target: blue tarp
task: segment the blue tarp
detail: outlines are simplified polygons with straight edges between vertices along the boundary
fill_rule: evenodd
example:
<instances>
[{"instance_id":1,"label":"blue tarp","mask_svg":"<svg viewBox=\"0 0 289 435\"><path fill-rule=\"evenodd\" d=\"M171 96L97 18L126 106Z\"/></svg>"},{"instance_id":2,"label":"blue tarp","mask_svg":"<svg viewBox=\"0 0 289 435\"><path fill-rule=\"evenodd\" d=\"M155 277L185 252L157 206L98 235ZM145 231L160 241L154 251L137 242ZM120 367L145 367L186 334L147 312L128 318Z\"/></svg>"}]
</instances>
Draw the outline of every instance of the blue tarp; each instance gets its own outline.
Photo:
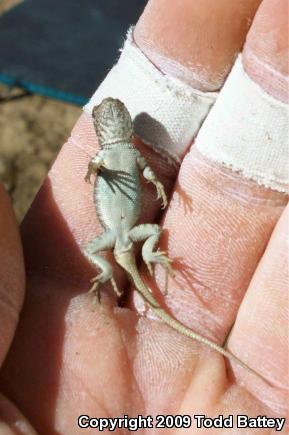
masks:
<instances>
[{"instance_id":1,"label":"blue tarp","mask_svg":"<svg viewBox=\"0 0 289 435\"><path fill-rule=\"evenodd\" d=\"M119 55L118 50L122 45L128 27L136 22L147 1L143 0L27 0L0 17L0 81L9 84L17 84L32 92L60 99L81 105L85 103L96 87L102 80Z\"/></svg>"}]
</instances>

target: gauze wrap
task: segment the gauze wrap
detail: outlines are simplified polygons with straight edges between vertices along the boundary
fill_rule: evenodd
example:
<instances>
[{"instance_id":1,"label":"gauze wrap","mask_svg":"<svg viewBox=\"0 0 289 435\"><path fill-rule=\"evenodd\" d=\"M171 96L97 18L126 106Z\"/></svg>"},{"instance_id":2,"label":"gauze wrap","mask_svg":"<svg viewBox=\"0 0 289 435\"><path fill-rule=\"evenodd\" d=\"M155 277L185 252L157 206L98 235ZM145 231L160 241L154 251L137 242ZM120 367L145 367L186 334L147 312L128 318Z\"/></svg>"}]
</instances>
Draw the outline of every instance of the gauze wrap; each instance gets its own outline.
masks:
<instances>
[{"instance_id":1,"label":"gauze wrap","mask_svg":"<svg viewBox=\"0 0 289 435\"><path fill-rule=\"evenodd\" d=\"M274 98L268 94L256 83L252 80L244 70L241 57L239 56L219 95L218 99L204 123L198 135L194 145L202 154L217 163L224 166L240 172L246 177L254 180L259 184L281 192L288 192L289 159L288 130L289 124L288 105Z\"/></svg>"},{"instance_id":2,"label":"gauze wrap","mask_svg":"<svg viewBox=\"0 0 289 435\"><path fill-rule=\"evenodd\" d=\"M133 40L132 28L130 30L118 61L108 74L83 110L91 115L93 106L98 104L106 97L118 98L126 105L133 119L135 135L139 137L158 151L169 156L175 161L179 161L194 138L208 112L215 102L218 93L212 92L205 93L197 90L175 78L164 74L154 66L136 45Z\"/></svg>"}]
</instances>

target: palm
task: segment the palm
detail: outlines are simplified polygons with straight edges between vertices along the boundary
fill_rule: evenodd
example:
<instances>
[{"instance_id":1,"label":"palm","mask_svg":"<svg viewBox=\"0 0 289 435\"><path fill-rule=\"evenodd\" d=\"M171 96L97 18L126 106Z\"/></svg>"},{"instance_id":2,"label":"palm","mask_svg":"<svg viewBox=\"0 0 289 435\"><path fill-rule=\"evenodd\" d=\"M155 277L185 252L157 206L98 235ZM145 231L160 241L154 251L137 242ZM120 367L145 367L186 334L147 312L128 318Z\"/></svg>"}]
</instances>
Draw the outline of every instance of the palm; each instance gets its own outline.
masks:
<instances>
[{"instance_id":1,"label":"palm","mask_svg":"<svg viewBox=\"0 0 289 435\"><path fill-rule=\"evenodd\" d=\"M274 412L285 402L284 393L277 388L273 390L257 378L237 367L227 373L226 364L221 356L180 335L158 321L137 316L134 306L139 307L139 300L132 299L126 302L127 308L117 308L109 292L104 292L102 307L93 308L93 297L85 292L94 273L83 257L77 245L101 230L96 222L94 207L85 190L90 188L81 179L81 171L85 172L87 156L74 155L81 170L77 177L71 170L68 177L78 183L78 200L68 200L76 191L63 180L60 159L27 217L22 228L28 275L28 288L26 302L14 343L2 372L2 387L42 433L79 433L76 424L79 415L84 414L93 417L102 417L145 414L205 414L211 415L240 413L253 415ZM231 293L232 289L238 287L244 292L248 279L240 273L245 263L256 262L249 269L255 268L266 238L252 249L247 249L250 243L243 248L243 262L232 260L236 271L235 275L223 278L221 289L219 277L215 278L220 293L204 301L200 300L198 289L200 285L206 290L205 283L196 281L196 260L193 253L184 262L184 234L171 224L169 230L171 237L180 240L171 254L175 260L175 278L169 279L167 305L175 301L176 315L203 334L219 342L223 342L237 313L242 294ZM266 347L262 356L250 338L257 332L252 329L244 339L237 327L229 343L234 353L249 356L248 364L258 369L260 362L267 359ZM203 188L198 180L199 160L194 172L193 191L182 186L181 175L172 201L193 202L196 209L202 198L196 192ZM273 380L283 382L285 374L285 363L278 359L273 372L268 369L266 374ZM145 192L144 203L154 204L146 215L154 215L160 204L151 200L155 193L152 189ZM162 177L168 189L171 185L169 169L154 155L155 163L166 176ZM83 218L78 229L74 221L65 221L65 215L70 216L76 203L78 208L75 219ZM232 303L222 310L224 294L229 294ZM158 287L163 288L165 279L162 273L157 273ZM268 236L274 222L280 211L276 210L267 231ZM274 397L274 408L270 411L264 404ZM208 313L213 313L218 322L207 322ZM245 212L232 205L229 209L238 215ZM126 284L123 276L118 273L118 279L124 288ZM262 218L256 228L264 229ZM192 227L190 242L196 237ZM62 152L73 152L69 145ZM149 285L157 292L152 278ZM221 218L226 219L226 210ZM170 210L166 220L170 221ZM265 212L264 221L269 217ZM81 208L86 213L78 213Z\"/></svg>"},{"instance_id":2,"label":"palm","mask_svg":"<svg viewBox=\"0 0 289 435\"><path fill-rule=\"evenodd\" d=\"M29 330L29 337L24 333L18 332L16 343L10 355L9 368L4 369L4 379L8 393L42 433L53 433L52 428L56 428L62 433L78 433L75 424L79 415L84 414L94 417L101 417L146 414L189 414L226 415L235 413L239 409L247 415L268 414L268 409L259 403L269 398L267 389L262 389L256 398L240 386L241 376L239 382L228 381L223 358L213 353L203 354L200 361L199 356L200 347L188 339L184 339L158 322L147 320L138 320L134 313L126 309L116 310L107 307L97 314L91 310L91 299L84 295L71 302L71 295L77 293L69 285L65 288L48 282L44 284L36 281L32 293L34 301L28 308L29 299L22 320L22 331ZM274 406L282 405L281 396L277 397ZM20 353L23 362L19 373L19 357Z\"/></svg>"},{"instance_id":3,"label":"palm","mask_svg":"<svg viewBox=\"0 0 289 435\"><path fill-rule=\"evenodd\" d=\"M73 290L71 286L56 285L52 282L44 284L36 280L32 293L33 303L28 299L15 344L3 374L5 390L42 433L54 433L53 428L60 433L79 433L76 424L79 415L84 414L93 417L104 417L129 415L186 414L228 415L240 410L240 414L257 415L268 414L268 409L260 403L267 400L271 394L266 388L260 390L256 398L240 386L243 376L237 381L228 380L223 358L211 352L199 356L200 347L188 339L183 338L158 322L142 319L137 321L137 316L128 309L113 309L106 307L96 313L91 310L91 299L84 294L71 301L71 296L76 295L79 289ZM275 407L282 406L283 397L276 395ZM19 365L19 354L23 362ZM253 378L251 388L255 387Z\"/></svg>"}]
</instances>

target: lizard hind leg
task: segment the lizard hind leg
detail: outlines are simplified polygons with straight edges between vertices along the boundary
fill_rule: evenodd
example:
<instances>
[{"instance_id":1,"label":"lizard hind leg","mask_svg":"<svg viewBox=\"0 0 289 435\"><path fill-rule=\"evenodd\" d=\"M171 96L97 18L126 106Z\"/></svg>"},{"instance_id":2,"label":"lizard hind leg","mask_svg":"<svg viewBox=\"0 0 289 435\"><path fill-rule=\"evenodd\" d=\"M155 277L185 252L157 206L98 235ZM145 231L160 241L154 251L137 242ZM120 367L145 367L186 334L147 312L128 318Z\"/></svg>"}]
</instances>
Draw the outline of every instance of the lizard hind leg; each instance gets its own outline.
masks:
<instances>
[{"instance_id":1,"label":"lizard hind leg","mask_svg":"<svg viewBox=\"0 0 289 435\"><path fill-rule=\"evenodd\" d=\"M166 251L154 250L158 243L161 235L161 227L156 224L140 224L135 227L130 231L129 235L132 241L136 242L145 240L142 249L142 257L147 266L150 273L152 276L153 272L152 264L160 264L167 270L169 274L173 275L172 267L171 264L172 260L168 257Z\"/></svg>"},{"instance_id":2,"label":"lizard hind leg","mask_svg":"<svg viewBox=\"0 0 289 435\"><path fill-rule=\"evenodd\" d=\"M100 302L100 285L105 283L110 280L113 289L118 296L122 295L121 294L113 277L112 268L108 261L98 254L99 251L109 250L113 248L115 244L115 235L111 232L108 231L99 236L86 245L83 251L85 256L91 264L100 269L100 273L91 279L92 286L89 290L89 293L95 293L98 302Z\"/></svg>"}]
</instances>

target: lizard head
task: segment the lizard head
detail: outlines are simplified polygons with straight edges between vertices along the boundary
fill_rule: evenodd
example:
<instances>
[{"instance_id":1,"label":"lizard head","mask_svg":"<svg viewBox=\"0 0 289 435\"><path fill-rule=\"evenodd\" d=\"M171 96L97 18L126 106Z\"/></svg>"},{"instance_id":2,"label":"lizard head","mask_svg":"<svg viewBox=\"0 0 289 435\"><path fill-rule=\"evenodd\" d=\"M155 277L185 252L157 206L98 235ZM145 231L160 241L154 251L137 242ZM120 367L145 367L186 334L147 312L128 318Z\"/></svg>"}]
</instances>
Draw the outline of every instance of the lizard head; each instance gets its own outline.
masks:
<instances>
[{"instance_id":1,"label":"lizard head","mask_svg":"<svg viewBox=\"0 0 289 435\"><path fill-rule=\"evenodd\" d=\"M133 125L131 117L125 105L120 100L109 97L104 99L99 105L94 106L92 113L94 121L94 125L97 137L102 148L107 145L120 144L126 142L130 142L133 134Z\"/></svg>"}]
</instances>

